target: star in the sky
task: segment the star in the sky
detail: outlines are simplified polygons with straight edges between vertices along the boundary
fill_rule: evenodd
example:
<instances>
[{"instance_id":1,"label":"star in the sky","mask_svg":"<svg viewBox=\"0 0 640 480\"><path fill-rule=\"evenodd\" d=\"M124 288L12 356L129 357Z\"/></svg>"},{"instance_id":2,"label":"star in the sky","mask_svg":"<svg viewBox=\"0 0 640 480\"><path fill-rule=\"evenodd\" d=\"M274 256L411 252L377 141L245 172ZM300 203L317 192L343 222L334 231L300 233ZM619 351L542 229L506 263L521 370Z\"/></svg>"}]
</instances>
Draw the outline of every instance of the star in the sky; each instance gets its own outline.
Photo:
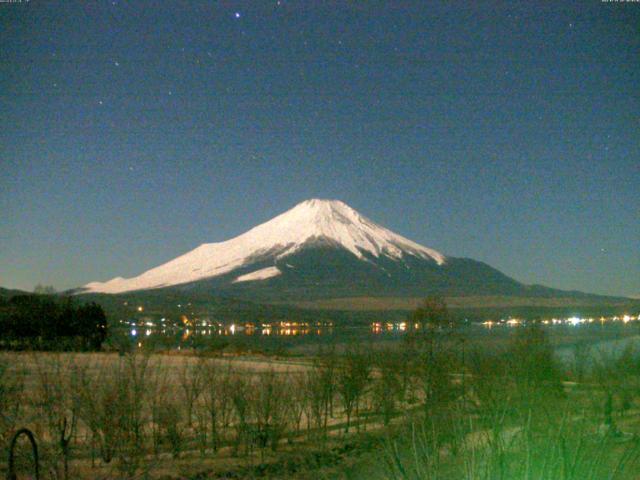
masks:
<instances>
[{"instance_id":1,"label":"star in the sky","mask_svg":"<svg viewBox=\"0 0 640 480\"><path fill-rule=\"evenodd\" d=\"M99 99L98 104L102 106L104 103L101 99L100 101Z\"/></svg>"},{"instance_id":2,"label":"star in the sky","mask_svg":"<svg viewBox=\"0 0 640 480\"><path fill-rule=\"evenodd\" d=\"M240 12L235 12L234 15L235 18L237 19L241 18L241 16Z\"/></svg>"},{"instance_id":3,"label":"star in the sky","mask_svg":"<svg viewBox=\"0 0 640 480\"><path fill-rule=\"evenodd\" d=\"M117 67L121 66L119 65L121 64L117 61L114 61L114 65Z\"/></svg>"}]
</instances>

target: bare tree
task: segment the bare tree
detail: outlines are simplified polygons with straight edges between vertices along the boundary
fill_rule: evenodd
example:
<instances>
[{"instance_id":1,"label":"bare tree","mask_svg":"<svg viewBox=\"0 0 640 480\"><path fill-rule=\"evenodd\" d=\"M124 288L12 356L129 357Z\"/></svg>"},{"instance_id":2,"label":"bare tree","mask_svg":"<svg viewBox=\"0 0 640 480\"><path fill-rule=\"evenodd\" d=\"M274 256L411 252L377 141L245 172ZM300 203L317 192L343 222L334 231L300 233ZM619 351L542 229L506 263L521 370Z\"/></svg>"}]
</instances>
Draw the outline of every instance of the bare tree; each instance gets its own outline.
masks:
<instances>
[{"instance_id":1,"label":"bare tree","mask_svg":"<svg viewBox=\"0 0 640 480\"><path fill-rule=\"evenodd\" d=\"M186 407L186 419L187 425L190 429L192 425L194 406L203 391L205 366L203 358L198 358L195 363L189 362L185 362L178 372L178 382L182 392L184 403Z\"/></svg>"},{"instance_id":2,"label":"bare tree","mask_svg":"<svg viewBox=\"0 0 640 480\"><path fill-rule=\"evenodd\" d=\"M290 415L292 418L292 423L294 427L291 431L292 434L299 435L301 430L302 417L308 406L309 402L305 376L302 374L294 373L289 375L289 396L291 400L290 409Z\"/></svg>"},{"instance_id":3,"label":"bare tree","mask_svg":"<svg viewBox=\"0 0 640 480\"><path fill-rule=\"evenodd\" d=\"M252 388L253 393L250 405L254 422L251 426L251 441L257 445L260 450L262 462L264 460L264 450L268 446L275 450L287 426L288 420L287 416L289 406L291 402L287 395L288 391L281 377L272 370L259 374Z\"/></svg>"},{"instance_id":4,"label":"bare tree","mask_svg":"<svg viewBox=\"0 0 640 480\"><path fill-rule=\"evenodd\" d=\"M125 377L124 383L127 389L127 395L122 399L126 402L127 416L126 414L127 429L133 437L133 445L140 449L144 442L144 427L148 421L148 417L145 411L146 400L149 394L148 376L150 355L146 354L137 354L125 356L125 364L123 373Z\"/></svg>"},{"instance_id":5,"label":"bare tree","mask_svg":"<svg viewBox=\"0 0 640 480\"><path fill-rule=\"evenodd\" d=\"M172 395L167 377L167 369L163 368L162 364L157 364L153 375L151 375L148 384L148 403L150 419L151 440L154 454L158 457L165 434L162 427L163 415L164 406Z\"/></svg>"},{"instance_id":6,"label":"bare tree","mask_svg":"<svg viewBox=\"0 0 640 480\"><path fill-rule=\"evenodd\" d=\"M324 355L314 361L311 368L306 373L306 383L308 398L308 421L317 430L326 436L328 421L332 407L334 391L335 391L335 355Z\"/></svg>"},{"instance_id":7,"label":"bare tree","mask_svg":"<svg viewBox=\"0 0 640 480\"><path fill-rule=\"evenodd\" d=\"M245 446L245 454L249 454L251 449L251 438L250 425L251 421L250 417L251 413L249 408L250 402L250 386L244 378L236 373L230 380L231 392L231 400L235 415L235 422L236 434L234 446L234 454L238 454L241 446Z\"/></svg>"},{"instance_id":8,"label":"bare tree","mask_svg":"<svg viewBox=\"0 0 640 480\"><path fill-rule=\"evenodd\" d=\"M413 352L413 374L421 392L426 414L434 414L433 410L443 406L455 396L450 374L456 359L452 351L453 344L454 326L443 297L431 296L426 298L422 303L408 318L410 330L407 339Z\"/></svg>"},{"instance_id":9,"label":"bare tree","mask_svg":"<svg viewBox=\"0 0 640 480\"><path fill-rule=\"evenodd\" d=\"M119 458L119 466L129 474L136 470L143 451L143 426L147 421L143 409L146 390L146 374L148 358L132 356L118 359L117 363L106 368L99 368L98 375L92 375L87 369L79 370L75 387L77 394L79 416L92 433L93 441L98 444L103 461L108 464L115 458Z\"/></svg>"},{"instance_id":10,"label":"bare tree","mask_svg":"<svg viewBox=\"0 0 640 480\"><path fill-rule=\"evenodd\" d=\"M418 350L426 350L429 355L434 354L442 340L450 335L453 327L453 323L448 311L446 303L442 297L436 296L430 296L425 298L419 307L411 313L408 319L408 333L406 337L408 342L413 343Z\"/></svg>"},{"instance_id":11,"label":"bare tree","mask_svg":"<svg viewBox=\"0 0 640 480\"><path fill-rule=\"evenodd\" d=\"M222 367L218 362L207 362L203 373L204 377L203 394L204 406L209 417L210 439L211 446L215 451L220 447L222 431L228 427L232 406L230 401L231 395L231 379L234 374L230 364Z\"/></svg>"},{"instance_id":12,"label":"bare tree","mask_svg":"<svg viewBox=\"0 0 640 480\"><path fill-rule=\"evenodd\" d=\"M518 403L522 405L522 415L528 415L528 410L539 408L542 404L538 398L549 399L556 398L564 394L561 379L561 372L560 367L555 358L554 352L545 330L539 324L533 324L517 329L511 339L505 359L510 365L509 374L516 387L516 391L520 398Z\"/></svg>"},{"instance_id":13,"label":"bare tree","mask_svg":"<svg viewBox=\"0 0 640 480\"><path fill-rule=\"evenodd\" d=\"M178 458L183 448L185 433L183 427L183 417L181 413L181 404L174 398L167 397L163 406L158 413L158 421L163 440L167 442L171 451L173 458Z\"/></svg>"},{"instance_id":14,"label":"bare tree","mask_svg":"<svg viewBox=\"0 0 640 480\"><path fill-rule=\"evenodd\" d=\"M337 388L342 401L346 417L345 433L348 433L353 412L355 412L357 417L359 413L360 400L364 392L369 380L371 371L370 360L368 356L359 351L349 349L345 353L338 367L337 374Z\"/></svg>"},{"instance_id":15,"label":"bare tree","mask_svg":"<svg viewBox=\"0 0 640 480\"><path fill-rule=\"evenodd\" d=\"M44 358L35 354L33 358L36 366L36 376L37 380L36 387L36 408L42 413L48 432L48 436L57 447L63 462L63 476L65 480L69 478L69 464L71 440L74 434L77 420L77 409L78 405L73 398L68 375L75 368L73 358L65 361L59 354Z\"/></svg>"},{"instance_id":16,"label":"bare tree","mask_svg":"<svg viewBox=\"0 0 640 480\"><path fill-rule=\"evenodd\" d=\"M378 374L374 381L373 390L373 399L376 410L382 415L384 426L388 425L396 411L398 402L401 401L404 396L402 392L402 379L399 372L404 365L402 359L400 359L396 352L387 349L377 352L375 362Z\"/></svg>"}]
</instances>

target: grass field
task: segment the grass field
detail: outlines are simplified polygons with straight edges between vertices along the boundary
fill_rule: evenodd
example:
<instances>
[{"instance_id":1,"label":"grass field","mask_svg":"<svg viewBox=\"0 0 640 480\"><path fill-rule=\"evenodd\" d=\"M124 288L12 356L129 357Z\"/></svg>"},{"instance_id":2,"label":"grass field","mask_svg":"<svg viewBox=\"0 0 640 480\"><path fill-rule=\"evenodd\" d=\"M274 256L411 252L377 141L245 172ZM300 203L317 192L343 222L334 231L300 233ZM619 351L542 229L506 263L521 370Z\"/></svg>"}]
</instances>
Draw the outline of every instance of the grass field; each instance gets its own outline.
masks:
<instances>
[{"instance_id":1,"label":"grass field","mask_svg":"<svg viewBox=\"0 0 640 480\"><path fill-rule=\"evenodd\" d=\"M464 339L459 335L434 334L375 346L355 345L294 357L237 356L215 357L200 353L4 353L0 355L0 428L3 443L2 468L6 473L7 444L15 428L26 427L33 431L39 446L42 478L165 478L341 478L538 479L637 478L640 442L640 357L631 343L595 354L588 345L596 338L620 339L620 331L603 337L588 329L572 337L569 331L550 337L540 329L514 329L492 336L488 334ZM32 468L27 445L22 439L15 450L17 470L26 473Z\"/></svg>"}]
</instances>

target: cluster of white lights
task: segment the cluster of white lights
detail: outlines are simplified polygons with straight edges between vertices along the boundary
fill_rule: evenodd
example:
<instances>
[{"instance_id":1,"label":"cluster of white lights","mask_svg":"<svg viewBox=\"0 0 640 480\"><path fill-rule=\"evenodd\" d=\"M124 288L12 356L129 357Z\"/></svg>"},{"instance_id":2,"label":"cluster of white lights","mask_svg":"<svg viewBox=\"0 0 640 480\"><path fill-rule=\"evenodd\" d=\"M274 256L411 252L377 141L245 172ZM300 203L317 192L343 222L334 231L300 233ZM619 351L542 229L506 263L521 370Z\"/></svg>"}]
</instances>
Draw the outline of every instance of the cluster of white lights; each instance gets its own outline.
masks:
<instances>
[{"instance_id":1,"label":"cluster of white lights","mask_svg":"<svg viewBox=\"0 0 640 480\"><path fill-rule=\"evenodd\" d=\"M566 325L575 326L583 324L590 324L596 322L596 321L601 323L622 321L625 324L632 321L640 321L640 313L636 316L626 314L622 316L602 317L598 319L591 317L582 317L574 316L566 318L554 318L541 320L541 323L545 325ZM486 320L481 324L489 328L497 325L517 326L527 322L525 320L516 318L510 318L508 319L502 319L498 321L490 320Z\"/></svg>"}]
</instances>

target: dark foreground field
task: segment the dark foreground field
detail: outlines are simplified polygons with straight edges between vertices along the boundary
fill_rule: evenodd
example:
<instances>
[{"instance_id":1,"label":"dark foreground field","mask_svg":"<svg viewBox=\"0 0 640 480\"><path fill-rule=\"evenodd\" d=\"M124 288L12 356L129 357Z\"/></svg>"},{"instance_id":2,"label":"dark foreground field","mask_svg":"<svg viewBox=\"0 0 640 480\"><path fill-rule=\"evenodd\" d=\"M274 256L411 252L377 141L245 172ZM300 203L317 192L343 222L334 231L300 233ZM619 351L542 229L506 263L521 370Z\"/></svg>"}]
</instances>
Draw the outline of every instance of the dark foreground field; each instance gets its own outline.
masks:
<instances>
[{"instance_id":1,"label":"dark foreground field","mask_svg":"<svg viewBox=\"0 0 640 480\"><path fill-rule=\"evenodd\" d=\"M595 351L593 335L551 336L538 328L515 328L495 336L467 337L463 334L443 331L410 335L394 342L323 349L297 357L213 356L204 353L170 354L151 353L105 354L7 353L0 355L0 434L2 438L2 475L8 470L8 442L15 429L26 426L34 433L39 449L41 478L72 479L133 478L166 479L245 478L488 479L633 479L640 470L640 357L631 344ZM33 467L29 446L23 437L15 446L14 461L18 478L27 478Z\"/></svg>"}]
</instances>

